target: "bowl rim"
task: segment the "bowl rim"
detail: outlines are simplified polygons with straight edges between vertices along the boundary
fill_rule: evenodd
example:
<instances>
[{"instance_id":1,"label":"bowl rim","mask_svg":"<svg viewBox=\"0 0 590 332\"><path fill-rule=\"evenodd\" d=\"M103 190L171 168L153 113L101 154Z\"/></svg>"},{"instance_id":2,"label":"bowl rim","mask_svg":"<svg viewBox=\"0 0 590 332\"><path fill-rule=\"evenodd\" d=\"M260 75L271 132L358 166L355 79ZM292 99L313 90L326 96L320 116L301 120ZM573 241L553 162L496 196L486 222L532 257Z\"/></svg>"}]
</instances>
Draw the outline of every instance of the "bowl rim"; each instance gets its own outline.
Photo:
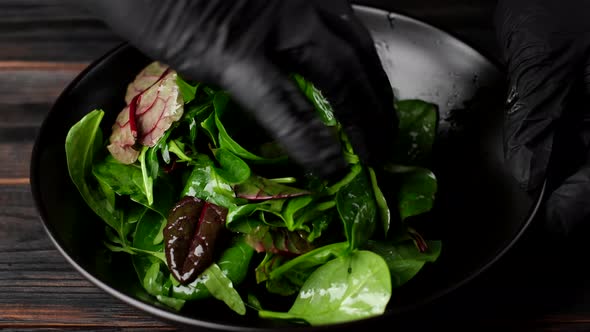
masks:
<instances>
[{"instance_id":1,"label":"bowl rim","mask_svg":"<svg viewBox=\"0 0 590 332\"><path fill-rule=\"evenodd\" d=\"M134 308L147 313L158 319L166 321L172 324L197 327L215 330L248 332L278 330L274 327L251 327L239 325L216 323L189 317L162 309L137 299L117 290L93 275L82 267L65 249L57 238L53 229L46 221L47 217L39 185L39 178L41 138L47 130L46 121L53 113L57 112L57 105L62 104L72 90L93 71L98 70L100 64L133 46L126 42L121 42L90 63L65 87L46 114L35 139L31 155L29 178L31 191L40 222L51 241L60 253L83 277L94 285L113 297ZM523 235L536 217L546 192L547 181L545 180L529 211L527 219L523 222L519 230L511 240L495 254L494 258L474 269L468 276L453 284L398 313L410 311L443 297L455 290L469 283L491 267L506 254ZM406 14L387 10L371 6L353 4L353 8L380 14L390 15L406 20L423 27L446 35L468 51L474 52L495 68L501 71L497 62L451 33ZM388 316L387 311L382 315L356 321L319 326L302 326L294 325L286 328L292 330L308 330L332 328L343 328L358 323L367 323L376 321Z\"/></svg>"}]
</instances>

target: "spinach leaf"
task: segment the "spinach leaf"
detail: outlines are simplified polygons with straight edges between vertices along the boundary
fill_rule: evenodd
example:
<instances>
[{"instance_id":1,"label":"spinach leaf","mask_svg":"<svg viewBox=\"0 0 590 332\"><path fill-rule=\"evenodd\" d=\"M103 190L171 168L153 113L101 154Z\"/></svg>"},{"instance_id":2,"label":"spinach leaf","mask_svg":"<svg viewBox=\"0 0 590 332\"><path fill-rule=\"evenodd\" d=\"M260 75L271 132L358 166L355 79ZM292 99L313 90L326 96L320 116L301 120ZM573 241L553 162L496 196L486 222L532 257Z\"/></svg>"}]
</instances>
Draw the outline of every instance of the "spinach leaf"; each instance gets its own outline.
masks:
<instances>
[{"instance_id":1,"label":"spinach leaf","mask_svg":"<svg viewBox=\"0 0 590 332\"><path fill-rule=\"evenodd\" d=\"M268 274L267 279L274 280L282 277L287 276L295 271L310 271L327 262L348 252L348 242L340 242L323 246L315 249L302 255L298 256L275 268L267 271Z\"/></svg>"},{"instance_id":2,"label":"spinach leaf","mask_svg":"<svg viewBox=\"0 0 590 332\"><path fill-rule=\"evenodd\" d=\"M426 252L421 252L412 240L408 240L395 243L389 243L382 241L371 241L368 242L367 249L372 251L384 258L389 268L391 274L392 286L394 288L400 287L415 276L427 262L435 262L440 255L442 245L441 241L427 241L428 248Z\"/></svg>"},{"instance_id":3,"label":"spinach leaf","mask_svg":"<svg viewBox=\"0 0 590 332\"><path fill-rule=\"evenodd\" d=\"M109 189L119 195L123 196L128 195L132 200L149 208L161 214L164 218L167 217L169 210L174 203L175 197L173 196L174 190L169 180L165 177L158 180L156 183L159 189L154 193L155 199L151 206L148 202L144 184L144 174L141 169L137 164L126 165L121 163L109 155L102 161L95 164L92 170L94 176L101 184L105 190Z\"/></svg>"},{"instance_id":4,"label":"spinach leaf","mask_svg":"<svg viewBox=\"0 0 590 332\"><path fill-rule=\"evenodd\" d=\"M254 249L246 243L243 237L239 237L236 241L222 253L217 263L218 266L226 277L231 281L233 285L240 285L245 278L248 272L249 265L254 253ZM172 291L173 297L186 300L195 300L205 298L211 295L206 284L209 272L205 270L202 275L190 284L185 286L179 284L174 280L175 284L173 284Z\"/></svg>"},{"instance_id":5,"label":"spinach leaf","mask_svg":"<svg viewBox=\"0 0 590 332\"><path fill-rule=\"evenodd\" d=\"M120 239L125 242L126 235L123 231L123 216L121 212L115 208L112 192L107 190L93 179L91 175L93 166L100 148L102 147L102 132L99 127L105 111L99 110L94 110L85 116L70 129L67 135L65 145L68 170L70 177L84 200L93 211L105 222L116 231Z\"/></svg>"},{"instance_id":6,"label":"spinach leaf","mask_svg":"<svg viewBox=\"0 0 590 332\"><path fill-rule=\"evenodd\" d=\"M431 210L433 206L438 187L436 177L433 172L428 169L419 167L405 167L391 168L386 169L396 175L396 180L399 186L397 197L398 201L398 208L402 221L410 217L422 214Z\"/></svg>"},{"instance_id":7,"label":"spinach leaf","mask_svg":"<svg viewBox=\"0 0 590 332\"><path fill-rule=\"evenodd\" d=\"M432 147L436 134L438 115L437 105L433 104L421 100L409 99L397 101L395 106L399 120L399 131L394 146L393 154L394 162L398 164L409 165L424 166L431 154Z\"/></svg>"},{"instance_id":8,"label":"spinach leaf","mask_svg":"<svg viewBox=\"0 0 590 332\"><path fill-rule=\"evenodd\" d=\"M379 255L369 251L356 251L348 255L336 258L317 268L309 277L302 287L291 309L287 313L260 310L259 317L266 318L296 320L302 320L314 326L351 321L382 315L391 296L391 283L388 266Z\"/></svg>"},{"instance_id":9,"label":"spinach leaf","mask_svg":"<svg viewBox=\"0 0 590 332\"><path fill-rule=\"evenodd\" d=\"M235 196L231 183L227 181L216 172L214 163L209 157L203 154L199 154L194 161L195 165L191 172L181 193L181 197L186 196L191 196L200 198L214 204L227 208L235 206L238 201Z\"/></svg>"},{"instance_id":10,"label":"spinach leaf","mask_svg":"<svg viewBox=\"0 0 590 332\"><path fill-rule=\"evenodd\" d=\"M313 197L308 195L309 196L302 196L296 197L289 199L283 211L282 212L282 216L286 226L289 231L301 230L301 229L305 230L309 232L309 227L304 226L305 219L299 218L295 218L300 215L301 210L308 206L313 201Z\"/></svg>"},{"instance_id":11,"label":"spinach leaf","mask_svg":"<svg viewBox=\"0 0 590 332\"><path fill-rule=\"evenodd\" d=\"M153 211L148 209L144 213L138 222L133 238L133 246L146 252L153 252L155 256L165 262L163 238L161 233L167 222L167 220L159 214Z\"/></svg>"},{"instance_id":12,"label":"spinach leaf","mask_svg":"<svg viewBox=\"0 0 590 332\"><path fill-rule=\"evenodd\" d=\"M355 249L365 244L368 239L372 236L375 229L377 213L377 206L371 185L366 173L361 171L347 184L336 193L336 206L344 227L345 233L351 248Z\"/></svg>"},{"instance_id":13,"label":"spinach leaf","mask_svg":"<svg viewBox=\"0 0 590 332\"><path fill-rule=\"evenodd\" d=\"M206 119L201 122L201 126L205 131L205 132L211 141L214 148L215 147L220 147L220 145L218 141L218 131L216 123L216 117L215 112L211 112L211 113Z\"/></svg>"},{"instance_id":14,"label":"spinach leaf","mask_svg":"<svg viewBox=\"0 0 590 332\"><path fill-rule=\"evenodd\" d=\"M263 201L259 203L246 204L240 205L235 205L230 207L226 218L226 224L229 228L237 220L241 219L241 218L250 216L256 212L267 212L277 216L282 217L281 213L284 205L287 200L285 199L270 199L272 200Z\"/></svg>"},{"instance_id":15,"label":"spinach leaf","mask_svg":"<svg viewBox=\"0 0 590 332\"><path fill-rule=\"evenodd\" d=\"M143 182L143 175L141 169L135 164L123 164L121 163L110 155L107 155L104 160L94 164L92 172L96 179L101 183L106 186L119 195L129 195L132 200L139 203L148 205L147 196Z\"/></svg>"},{"instance_id":16,"label":"spinach leaf","mask_svg":"<svg viewBox=\"0 0 590 332\"><path fill-rule=\"evenodd\" d=\"M153 296L161 303L178 311L181 310L185 303L184 300L175 298L169 296L171 282L164 272L162 272L162 263L153 257L142 255L134 255L132 258L132 262L143 287L149 294Z\"/></svg>"},{"instance_id":17,"label":"spinach leaf","mask_svg":"<svg viewBox=\"0 0 590 332\"><path fill-rule=\"evenodd\" d=\"M247 163L237 156L231 152L225 149L222 148L214 150L214 155L216 159L220 164L221 168L216 168L215 172L227 181L232 184L239 184L247 180L251 176L251 172L250 168Z\"/></svg>"}]
</instances>

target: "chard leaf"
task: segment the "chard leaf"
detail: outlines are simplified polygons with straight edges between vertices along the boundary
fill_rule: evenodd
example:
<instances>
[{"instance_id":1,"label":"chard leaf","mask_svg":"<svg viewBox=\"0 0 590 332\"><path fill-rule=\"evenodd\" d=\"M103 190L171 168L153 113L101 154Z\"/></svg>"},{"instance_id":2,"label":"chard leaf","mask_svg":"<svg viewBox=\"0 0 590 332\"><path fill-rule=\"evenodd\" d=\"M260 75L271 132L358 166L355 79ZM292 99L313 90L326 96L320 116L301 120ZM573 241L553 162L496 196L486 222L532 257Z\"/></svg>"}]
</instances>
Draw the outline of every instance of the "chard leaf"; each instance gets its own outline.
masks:
<instances>
[{"instance_id":1,"label":"chard leaf","mask_svg":"<svg viewBox=\"0 0 590 332\"><path fill-rule=\"evenodd\" d=\"M146 89L138 93L118 115L115 123L112 127L112 131L107 148L116 159L125 164L130 164L135 162L139 156L139 152L134 147L138 144L145 146L153 147L171 126L183 116L184 104L176 81L177 73L167 68L156 81ZM145 75L139 74L140 79L145 79ZM139 84L133 83L129 86L136 86Z\"/></svg>"},{"instance_id":2,"label":"chard leaf","mask_svg":"<svg viewBox=\"0 0 590 332\"><path fill-rule=\"evenodd\" d=\"M394 145L393 156L395 163L416 166L424 166L431 154L432 147L436 135L438 116L438 111L436 105L420 100L414 100L400 100L395 104L399 120L399 130L397 138Z\"/></svg>"},{"instance_id":3,"label":"chard leaf","mask_svg":"<svg viewBox=\"0 0 590 332\"><path fill-rule=\"evenodd\" d=\"M356 251L348 255L336 258L319 267L311 274L302 287L291 309L285 313L260 310L259 317L266 318L297 320L302 320L314 326L352 321L382 315L391 296L391 282L388 267L384 260L378 255L369 251Z\"/></svg>"},{"instance_id":4,"label":"chard leaf","mask_svg":"<svg viewBox=\"0 0 590 332\"><path fill-rule=\"evenodd\" d=\"M243 237L239 237L232 245L225 249L218 260L217 264L225 276L231 281L233 285L239 285L245 278L247 274L249 265L254 253L253 248L246 243ZM205 283L208 279L206 269L201 276L191 283L187 285L173 284L172 289L172 296L176 298L187 300L196 300L206 298L211 295ZM173 278L172 281L176 282Z\"/></svg>"},{"instance_id":5,"label":"chard leaf","mask_svg":"<svg viewBox=\"0 0 590 332\"><path fill-rule=\"evenodd\" d=\"M267 225L260 225L246 235L246 242L258 252L269 252L274 254L287 255L299 255L309 251L313 248L312 247L306 238L306 234L298 231L290 231L284 228L274 227L270 227Z\"/></svg>"},{"instance_id":6,"label":"chard leaf","mask_svg":"<svg viewBox=\"0 0 590 332\"><path fill-rule=\"evenodd\" d=\"M426 263L436 261L440 255L442 246L441 241L427 241L428 248L425 252L421 252L416 246L412 239L394 243L389 243L382 241L369 241L367 249L379 254L386 262L391 273L392 287L396 288L401 286L416 276Z\"/></svg>"},{"instance_id":7,"label":"chard leaf","mask_svg":"<svg viewBox=\"0 0 590 332\"><path fill-rule=\"evenodd\" d=\"M233 187L237 196L252 201L274 199L280 199L306 195L310 194L309 191L285 185L256 175L253 175L242 183Z\"/></svg>"},{"instance_id":8,"label":"chard leaf","mask_svg":"<svg viewBox=\"0 0 590 332\"><path fill-rule=\"evenodd\" d=\"M160 62L154 61L148 65L137 74L135 78L128 86L126 91L125 100L126 104L128 105L134 97L150 88L155 84L161 79L163 74L169 69L166 65Z\"/></svg>"}]
</instances>

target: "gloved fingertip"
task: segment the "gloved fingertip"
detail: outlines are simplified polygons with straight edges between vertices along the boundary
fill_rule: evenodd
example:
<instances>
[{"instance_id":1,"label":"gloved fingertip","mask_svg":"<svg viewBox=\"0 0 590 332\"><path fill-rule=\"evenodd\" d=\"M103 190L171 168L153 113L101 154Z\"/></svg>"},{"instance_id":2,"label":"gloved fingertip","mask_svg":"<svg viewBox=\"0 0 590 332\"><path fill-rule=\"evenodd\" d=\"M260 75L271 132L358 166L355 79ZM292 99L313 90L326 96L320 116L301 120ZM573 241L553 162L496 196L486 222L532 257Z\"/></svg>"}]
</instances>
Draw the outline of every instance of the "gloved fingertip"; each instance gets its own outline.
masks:
<instances>
[{"instance_id":1,"label":"gloved fingertip","mask_svg":"<svg viewBox=\"0 0 590 332\"><path fill-rule=\"evenodd\" d=\"M350 171L350 169L346 162L343 159L340 161L332 163L326 167L323 167L320 169L318 171L319 176L330 183L334 183L340 180L346 176Z\"/></svg>"}]
</instances>

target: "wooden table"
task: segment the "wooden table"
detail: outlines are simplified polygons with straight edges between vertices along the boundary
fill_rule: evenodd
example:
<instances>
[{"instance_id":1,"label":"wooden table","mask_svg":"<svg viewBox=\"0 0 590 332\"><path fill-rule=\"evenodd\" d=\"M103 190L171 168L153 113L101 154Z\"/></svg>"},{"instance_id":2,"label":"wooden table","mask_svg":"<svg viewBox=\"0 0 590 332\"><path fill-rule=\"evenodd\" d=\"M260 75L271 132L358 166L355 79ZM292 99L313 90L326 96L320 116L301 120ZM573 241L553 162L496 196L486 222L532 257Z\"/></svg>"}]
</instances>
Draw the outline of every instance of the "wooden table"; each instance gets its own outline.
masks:
<instances>
[{"instance_id":1,"label":"wooden table","mask_svg":"<svg viewBox=\"0 0 590 332\"><path fill-rule=\"evenodd\" d=\"M0 8L0 329L25 331L43 329L68 330L175 330L175 327L152 317L111 297L87 281L67 263L50 241L43 229L31 196L28 176L30 156L36 134L45 114L64 87L90 62L120 42L103 25L84 14L57 1L27 0L1 0ZM479 310L480 315L460 315L453 325L462 321L479 322L478 326L496 326L500 332L514 326L531 327L545 331L577 331L590 330L590 302L585 306L585 295L589 293L586 280L590 281L590 275L562 289L550 283L530 288L524 297L532 296L533 302L546 301L553 302L554 297L545 298L548 288L557 293L577 294L569 297L569 301L551 308L523 310L526 314L501 314L494 309ZM497 55L491 23L492 1L453 0L445 7L438 1L384 1L366 1L362 2L401 11L443 27L492 57ZM558 268L556 262L547 262L547 269ZM520 286L512 286L515 293L523 291ZM487 293L495 293L495 288L490 287ZM496 308L503 305L499 299L498 305L489 307Z\"/></svg>"}]
</instances>

